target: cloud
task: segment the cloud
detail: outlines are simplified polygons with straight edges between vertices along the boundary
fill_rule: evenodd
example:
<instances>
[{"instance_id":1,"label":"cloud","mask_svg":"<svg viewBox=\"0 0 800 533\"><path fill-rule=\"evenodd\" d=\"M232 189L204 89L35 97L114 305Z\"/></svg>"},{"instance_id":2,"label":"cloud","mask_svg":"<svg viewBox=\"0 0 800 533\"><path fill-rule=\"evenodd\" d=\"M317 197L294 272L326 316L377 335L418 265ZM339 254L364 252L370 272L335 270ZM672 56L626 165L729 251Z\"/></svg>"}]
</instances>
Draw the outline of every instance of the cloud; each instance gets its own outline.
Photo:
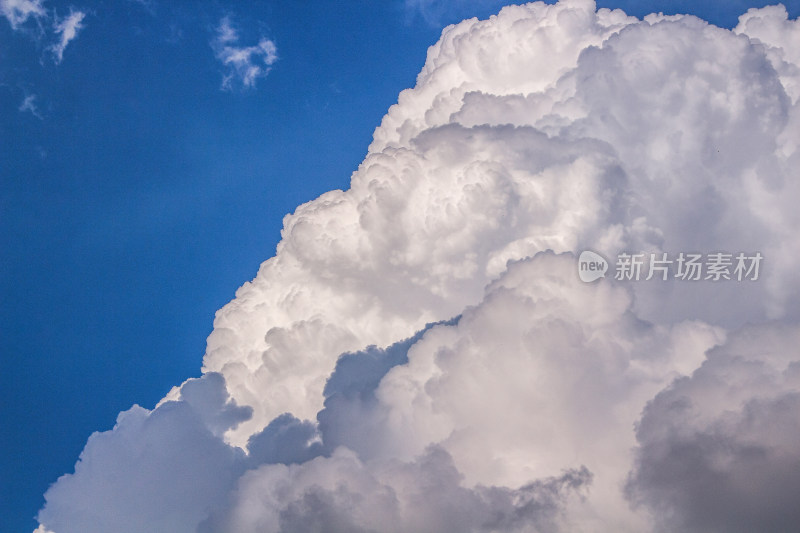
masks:
<instances>
[{"instance_id":1,"label":"cloud","mask_svg":"<svg viewBox=\"0 0 800 533\"><path fill-rule=\"evenodd\" d=\"M72 11L68 16L61 20L56 19L54 23L54 31L59 37L59 42L53 45L50 49L54 55L56 64L62 61L64 51L69 43L76 38L79 31L85 27L81 23L85 17L85 13L78 11Z\"/></svg>"},{"instance_id":2,"label":"cloud","mask_svg":"<svg viewBox=\"0 0 800 533\"><path fill-rule=\"evenodd\" d=\"M631 313L632 296L625 287L582 284L574 274L574 256L545 253L512 265L500 279L490 285L481 304L465 311L455 324L434 325L407 349L407 361L394 364L381 378L377 386L326 390L325 408L317 417L326 448L346 447L371 460L414 457L433 444L442 448L452 457L467 486L491 485L512 487L554 476L567 469L586 468L593 474L592 488L580 502L572 502L572 517L562 520L565 530L592 529L588 516L608 530L641 530L641 521L627 511L627 503L618 488L624 483L634 439L632 428L644 403L674 377L696 367L706 349L721 341L721 331L698 322L684 322L665 329L642 321ZM356 367L343 356L328 384L344 381L343 376L363 372L364 363ZM393 355L399 344L387 349L385 359L403 361Z\"/></svg>"},{"instance_id":3,"label":"cloud","mask_svg":"<svg viewBox=\"0 0 800 533\"><path fill-rule=\"evenodd\" d=\"M573 273L574 256L548 252L515 264L489 288L482 302L456 319L428 326L413 336L384 349L374 347L341 356L325 388L326 401L316 424L283 414L247 441L247 455L222 441L223 432L246 420L252 411L238 406L228 398L221 375L212 373L183 384L177 401L166 401L151 412L137 407L122 415L113 431L92 436L73 475L63 477L46 495L47 504L39 520L54 531L217 531L308 531L328 523L326 531L566 531L598 523L634 531L641 519L630 514L621 489L634 441L632 427L644 402L683 370L696 367L705 350L719 341L721 332L693 321L665 329L640 321L630 312L631 296L626 287L582 284ZM139 491L153 482L159 490Z\"/></svg>"},{"instance_id":4,"label":"cloud","mask_svg":"<svg viewBox=\"0 0 800 533\"><path fill-rule=\"evenodd\" d=\"M119 415L114 430L91 435L72 474L64 475L46 492L47 503L38 520L57 533L83 532L169 532L192 531L207 513L222 502L244 468L243 451L223 443L219 434L249 415L249 409L238 407L227 401L223 378L216 374L207 374L201 378L184 383L180 400L166 403L152 411L135 406Z\"/></svg>"},{"instance_id":5,"label":"cloud","mask_svg":"<svg viewBox=\"0 0 800 533\"><path fill-rule=\"evenodd\" d=\"M240 443L283 411L311 419L322 405L324 381L339 354L373 344L385 346L422 328L424 324L453 317L482 297L484 286L503 272L507 261L528 257L542 250L573 251L590 248L611 257L621 250L761 252L765 259L764 277L758 283L644 283L635 285L636 308L643 318L656 322L697 319L728 327L772 317L800 315L794 250L800 253L800 240L793 229L800 221L792 203L800 186L789 170L797 160L795 128L800 112L783 87L784 75L773 67L766 49L742 35L710 26L693 17L633 19L618 11L594 10L590 2L508 7L490 21L466 21L447 30L432 49L414 88L402 92L377 129L370 150L347 191L331 191L286 218L277 256L262 265L257 278L240 289L238 298L218 312L204 362L206 369L223 373L237 402L255 407L254 419L240 427Z\"/></svg>"},{"instance_id":6,"label":"cloud","mask_svg":"<svg viewBox=\"0 0 800 533\"><path fill-rule=\"evenodd\" d=\"M231 90L240 85L244 88L254 87L257 80L267 75L278 58L276 44L271 40L261 37L256 45L250 46L239 46L240 37L238 31L233 25L230 17L227 16L221 19L216 31L216 36L211 44L217 58L226 69L222 83L222 89Z\"/></svg>"},{"instance_id":7,"label":"cloud","mask_svg":"<svg viewBox=\"0 0 800 533\"><path fill-rule=\"evenodd\" d=\"M573 497L591 483L591 475L585 468L572 471L514 489L480 486L469 489L461 486L459 475L447 453L437 448L431 448L413 462L363 463L352 452L342 449L327 458L318 458L301 465L269 465L243 476L236 494L236 504L225 515L214 517L199 527L199 532L236 531L269 531L296 532L319 531L348 533L374 531L392 532L451 533L470 531L552 531L563 503Z\"/></svg>"},{"instance_id":8,"label":"cloud","mask_svg":"<svg viewBox=\"0 0 800 533\"><path fill-rule=\"evenodd\" d=\"M37 107L35 103L36 95L32 94L25 96L23 100L18 109L21 112L29 112L33 115L41 120L43 117L39 112Z\"/></svg>"},{"instance_id":9,"label":"cloud","mask_svg":"<svg viewBox=\"0 0 800 533\"><path fill-rule=\"evenodd\" d=\"M73 474L63 477L49 489L39 523L53 531L583 531L736 530L727 517L737 517L752 530L778 529L796 518L790 501L797 488L794 451L797 375L796 334L800 311L796 258L800 256L797 167L800 162L797 41L800 28L780 7L749 11L732 32L692 17L651 15L641 21L582 0L508 7L487 21L469 20L447 28L429 53L415 86L403 92L386 114L347 191L330 191L286 216L279 250L216 316L200 377L175 388L152 412L138 407L123 414L113 431L92 435ZM762 253L765 265L757 282L617 282L610 276L587 285L577 278L576 256L587 248L613 259L620 251ZM239 48L239 34L226 17L217 29L213 50L229 69L223 88L252 86L275 59L261 46Z\"/></svg>"},{"instance_id":10,"label":"cloud","mask_svg":"<svg viewBox=\"0 0 800 533\"><path fill-rule=\"evenodd\" d=\"M13 29L16 30L28 21L31 17L35 19L45 18L47 14L43 4L43 0L0 0L0 13L6 18Z\"/></svg>"},{"instance_id":11,"label":"cloud","mask_svg":"<svg viewBox=\"0 0 800 533\"><path fill-rule=\"evenodd\" d=\"M64 52L68 44L77 37L78 32L85 27L82 23L86 15L84 12L70 9L70 14L61 20L53 9L52 16L45 7L43 0L0 0L0 13L7 19L14 30L18 30L31 18L37 21L40 27L40 32L37 36L37 40L48 34L42 23L51 26L56 42L47 48L53 55L54 60L57 64L62 61Z\"/></svg>"},{"instance_id":12,"label":"cloud","mask_svg":"<svg viewBox=\"0 0 800 533\"><path fill-rule=\"evenodd\" d=\"M634 500L653 510L662 531L720 531L733 532L758 531L769 532L790 531L800 520L797 499L800 488L800 419L800 361L797 354L800 332L798 325L766 324L748 327L733 335L726 344L711 351L702 366L690 376L677 381L648 404L637 430L638 458L628 488Z\"/></svg>"}]
</instances>

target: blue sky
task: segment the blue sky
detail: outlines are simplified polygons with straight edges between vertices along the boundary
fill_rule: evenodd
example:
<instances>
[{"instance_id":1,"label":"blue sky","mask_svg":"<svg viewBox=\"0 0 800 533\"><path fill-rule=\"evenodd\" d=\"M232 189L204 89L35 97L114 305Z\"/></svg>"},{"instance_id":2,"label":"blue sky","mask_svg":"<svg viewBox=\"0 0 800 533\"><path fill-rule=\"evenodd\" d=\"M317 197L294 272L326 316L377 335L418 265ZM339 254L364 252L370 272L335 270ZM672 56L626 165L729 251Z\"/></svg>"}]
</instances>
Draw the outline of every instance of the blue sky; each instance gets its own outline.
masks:
<instances>
[{"instance_id":1,"label":"blue sky","mask_svg":"<svg viewBox=\"0 0 800 533\"><path fill-rule=\"evenodd\" d=\"M127 1L83 2L43 1L44 13L14 26L0 16L0 321L0 531L32 531L45 489L61 474L70 472L90 433L111 428L118 413L136 403L151 408L172 386L198 374L215 311L231 299L237 287L254 276L259 264L274 253L284 215L329 189L347 187L350 174L364 157L374 129L401 90L411 86L442 26L468 16L488 16L504 2L442 2L432 6L408 6L401 1L301 2L161 2ZM691 12L721 26L732 27L740 13L769 2L601 2L600 7L620 7L637 17L653 11ZM220 26L226 19L237 35L229 43L241 49L269 39L277 48L277 60L250 83L222 64L219 53ZM57 57L59 34L52 28L77 12L85 14L76 35ZM800 2L786 2L790 17L798 17Z\"/></svg>"}]
</instances>

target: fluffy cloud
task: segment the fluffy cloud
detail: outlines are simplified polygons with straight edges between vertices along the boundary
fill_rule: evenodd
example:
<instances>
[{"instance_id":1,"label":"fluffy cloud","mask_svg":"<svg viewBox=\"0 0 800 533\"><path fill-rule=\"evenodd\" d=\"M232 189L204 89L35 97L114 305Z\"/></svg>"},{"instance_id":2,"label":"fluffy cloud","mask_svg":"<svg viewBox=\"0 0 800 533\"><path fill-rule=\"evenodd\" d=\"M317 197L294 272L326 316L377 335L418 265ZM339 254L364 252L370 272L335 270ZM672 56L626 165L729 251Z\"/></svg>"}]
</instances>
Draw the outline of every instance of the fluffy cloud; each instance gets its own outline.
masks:
<instances>
[{"instance_id":1,"label":"fluffy cloud","mask_svg":"<svg viewBox=\"0 0 800 533\"><path fill-rule=\"evenodd\" d=\"M239 290L237 299L218 312L204 362L206 370L223 373L237 402L255 407L254 419L240 427L239 442L286 410L311 419L321 406L323 385L339 353L373 344L384 346L417 332L424 324L457 315L466 306L478 302L487 283L503 272L507 261L531 256L541 250L572 251L591 247L611 257L621 250L761 252L766 257L762 283L640 283L635 286L637 311L647 320L669 322L691 318L731 327L768 317L799 316L794 259L800 251L800 239L792 229L800 223L793 201L800 193L791 170L798 161L796 125L799 108L784 89L784 75L772 66L768 49L743 35L713 27L693 17L633 19L618 11L595 10L590 1L508 7L489 21L469 20L447 29L430 54L414 88L403 92L377 129L368 156L353 176L350 190L329 192L287 217L277 255L262 265L257 277Z\"/></svg>"},{"instance_id":2,"label":"fluffy cloud","mask_svg":"<svg viewBox=\"0 0 800 533\"><path fill-rule=\"evenodd\" d=\"M220 22L216 30L216 38L211 42L217 58L226 68L226 72L223 77L222 89L231 90L238 84L245 88L253 87L258 79L267 75L271 69L271 65L278 60L276 45L271 40L261 37L256 45L250 46L238 46L240 37L230 18L226 16Z\"/></svg>"},{"instance_id":3,"label":"fluffy cloud","mask_svg":"<svg viewBox=\"0 0 800 533\"><path fill-rule=\"evenodd\" d=\"M249 410L228 403L223 380L218 374L206 374L203 378L183 384L179 401L165 403L152 412L137 406L120 414L113 430L91 435L72 474L62 476L46 495L47 504L39 516L40 522L56 533L129 532L170 532L193 531L206 514L222 502L244 468L243 451L229 446L220 439L221 432L249 416Z\"/></svg>"},{"instance_id":4,"label":"fluffy cloud","mask_svg":"<svg viewBox=\"0 0 800 533\"><path fill-rule=\"evenodd\" d=\"M630 312L631 296L626 286L581 283L574 274L574 256L548 252L515 264L489 288L482 302L451 321L430 325L412 337L384 349L374 347L341 356L325 388L326 401L316 424L284 414L249 439L246 453L221 441L224 431L250 417L250 410L229 401L220 374L211 373L183 384L178 401L164 402L151 413L137 407L122 415L113 431L92 436L73 475L63 477L46 495L48 504L39 519L55 531L225 531L557 531L605 525L619 531L640 531L642 519L630 513L621 490L634 441L632 427L643 404L674 377L698 366L705 350L721 340L721 331L693 321L665 329L640 321Z\"/></svg>"},{"instance_id":5,"label":"fluffy cloud","mask_svg":"<svg viewBox=\"0 0 800 533\"><path fill-rule=\"evenodd\" d=\"M619 488L624 482L634 441L632 428L644 403L674 377L697 367L706 349L723 340L721 331L698 322L685 322L666 329L641 321L631 311L631 294L624 286L582 284L574 273L574 256L544 253L510 266L506 274L489 286L481 304L465 311L455 324L435 325L407 349L407 361L391 356L397 345L385 357L396 361L375 386L343 387L341 373L352 374L370 365L342 358L328 384L325 409L317 416L325 448L345 447L368 459L413 458L433 444L448 451L467 485L496 485L513 487L554 476L567 469L587 468L595 478L585 499L573 503L570 520L564 519L565 530L642 530L638 517L631 516Z\"/></svg>"},{"instance_id":6,"label":"fluffy cloud","mask_svg":"<svg viewBox=\"0 0 800 533\"><path fill-rule=\"evenodd\" d=\"M800 360L797 349L800 344L800 328L796 325L768 324L746 328L734 335L725 346L712 350L704 364L689 377L682 378L657 396L647 407L637 430L637 438L640 444L636 469L632 475L628 488L635 500L652 509L658 519L661 531L779 532L792 530L800 521L797 497L800 492L800 384Z\"/></svg>"},{"instance_id":7,"label":"fluffy cloud","mask_svg":"<svg viewBox=\"0 0 800 533\"><path fill-rule=\"evenodd\" d=\"M92 436L74 472L50 488L39 522L52 531L565 531L734 530L726 517L736 516L752 529L774 528L797 518L791 503L799 483L791 443L796 441L796 325L800 317L800 284L793 264L800 255L797 165L800 118L797 43L800 27L781 7L749 11L732 32L691 17L648 16L644 21L580 0L507 7L488 21L469 20L447 28L429 53L415 87L402 92L383 120L347 191L330 191L286 217L279 250L217 315L204 360L204 377L176 387L152 412L137 407L121 415L115 430ZM763 253L764 263L759 281L579 282L574 257L587 247L613 258L619 251ZM274 45L237 48L238 34L224 18L213 46L234 81L250 86L275 61ZM739 331L746 322L765 325Z\"/></svg>"},{"instance_id":8,"label":"fluffy cloud","mask_svg":"<svg viewBox=\"0 0 800 533\"><path fill-rule=\"evenodd\" d=\"M199 532L236 531L256 531L356 533L372 531L392 532L451 533L470 531L554 531L564 502L574 497L591 482L591 475L585 468L566 472L559 476L538 481L516 489L480 486L469 488L462 487L460 476L447 453L437 448L431 448L414 462L406 463L393 461L365 464L352 452L338 449L330 458L318 458L298 466L274 465L264 467L244 475L234 496L236 503L225 515L213 518L201 525Z\"/></svg>"}]
</instances>

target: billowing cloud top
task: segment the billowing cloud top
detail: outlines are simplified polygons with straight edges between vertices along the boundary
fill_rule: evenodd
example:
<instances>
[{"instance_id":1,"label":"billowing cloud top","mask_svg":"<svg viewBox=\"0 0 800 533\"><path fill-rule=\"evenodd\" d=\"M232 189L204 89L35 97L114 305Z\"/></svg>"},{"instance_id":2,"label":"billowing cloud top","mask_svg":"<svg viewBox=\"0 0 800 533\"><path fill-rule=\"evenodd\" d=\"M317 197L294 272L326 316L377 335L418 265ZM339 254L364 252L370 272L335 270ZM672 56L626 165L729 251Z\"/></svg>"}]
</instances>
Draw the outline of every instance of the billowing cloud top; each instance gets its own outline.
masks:
<instances>
[{"instance_id":1,"label":"billowing cloud top","mask_svg":"<svg viewBox=\"0 0 800 533\"><path fill-rule=\"evenodd\" d=\"M800 27L780 6L748 11L732 32L690 16L633 18L582 0L508 7L487 21L471 20L446 28L416 81L387 113L347 191L330 191L286 217L279 250L217 315L204 360L204 376L177 387L152 411L137 407L120 415L114 430L91 436L73 474L64 476L47 492L39 531L68 532L429 531L783 531L797 522L800 452L797 448L799 291L794 261L800 256L797 167L800 162ZM575 257L586 248L611 258L624 251L652 254L759 252L764 260L758 281L579 281Z\"/></svg>"}]
</instances>

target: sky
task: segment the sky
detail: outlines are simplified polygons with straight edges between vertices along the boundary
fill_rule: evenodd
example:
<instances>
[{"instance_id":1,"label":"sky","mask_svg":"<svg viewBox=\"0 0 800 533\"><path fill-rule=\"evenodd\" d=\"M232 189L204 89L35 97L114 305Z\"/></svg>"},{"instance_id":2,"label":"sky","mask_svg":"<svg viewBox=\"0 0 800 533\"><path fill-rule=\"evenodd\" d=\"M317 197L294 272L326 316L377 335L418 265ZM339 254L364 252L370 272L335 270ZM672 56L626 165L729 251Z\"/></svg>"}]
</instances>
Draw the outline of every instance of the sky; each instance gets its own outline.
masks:
<instances>
[{"instance_id":1,"label":"sky","mask_svg":"<svg viewBox=\"0 0 800 533\"><path fill-rule=\"evenodd\" d=\"M589 326L636 361L637 353L698 353L627 388L609 377L608 390L630 392L620 403L639 414L651 398L633 443L640 447L630 478L629 497L658 517L657 498L673 503L692 527L721 517L692 508L676 495L687 491L660 472L679 456L660 457L658 422L682 419L669 408L669 394L711 394L700 386L719 372L736 373L723 358L760 338L769 353L791 350L796 313L789 302L795 292L787 261L796 243L775 228L790 228L792 188L777 195L795 137L780 128L797 100L789 73L752 81L777 54L739 49L731 34L705 33L703 54L724 73L714 80L683 73L680 53L654 67L653 79L678 72L698 95L694 109L708 109L705 94L735 94L705 119L720 132L714 147L727 151L722 161L659 138L644 152L621 132L639 131L642 138L667 124L687 138L706 127L691 121L673 125L666 97L648 103L653 87L631 74L634 99L597 80L625 64L614 59L668 37L633 28L614 41L623 19L588 27L555 18L562 29L508 60L504 31L463 28L434 48L445 26L473 16L485 20L505 3L488 1L212 2L0 0L0 313L0 531L34 531L47 487L73 471L83 449L95 450L100 465L118 464L120 442L152 434L136 425L160 418L176 427L199 416L210 432L197 452L229 486L208 485L208 501L232 500L207 517L176 502L176 524L191 514L206 531L244 531L278 519L244 526L232 489L269 491L270 482L302 487L345 471L354 494L376 486L397 488L430 466L480 487L467 491L457 483L439 488L477 510L526 498L551 512L532 518L545 531L565 514L592 515L568 496L603 475L552 453L563 474L524 464L525 480L480 470L477 444L515 456L536 428L493 440L470 437L469 426L486 422L492 436L506 431L475 415L468 371L436 353L492 353L488 331L521 339L553 333L544 323L526 331L505 308L533 318L558 293L551 311L560 323ZM738 287L704 287L706 299L679 285L668 300L659 286L595 293L558 278L531 288L519 279L572 267L563 255L535 255L546 250L577 253L579 244L611 254L612 241L670 251L764 252L775 273L749 293L756 305L744 309ZM734 28L740 15L767 2L653 2L597 2L640 18L652 12L690 13L722 28ZM584 197L603 217L577 210L574 219L537 219L538 202L570 212L570 198L582 198L582 175L612 190L641 194L640 211L620 215L605 195ZM92 494L98 483L83 473L55 486L44 519L81 530L74 494ZM426 403L440 406L402 417L400 405L423 405L405 398L434 360L444 376ZM546 117L579 113L559 99L558 77L574 70L585 117L566 126ZM323 433L321 448L288 447L304 456L275 459L282 446L265 427L283 435ZM514 123L510 109L525 109L538 132L475 130L470 137L455 127ZM690 231L659 205L665 196L678 209L691 197L703 232ZM761 162L752 172L777 180L763 191L746 179L716 187L745 166L746 153ZM308 527L302 505L291 501L279 515L283 530ZM525 193L515 174L542 167L542 191ZM500 178L470 184L480 192L449 200L473 171ZM586 300L612 310L608 325L579 311ZM661 191L657 167L694 180ZM771 413L793 401L796 382L786 377L783 404L752 404ZM595 346L606 366L585 371L614 377L619 361ZM470 154L488 153L512 175L460 154L471 142ZM509 363L495 379L507 385L530 368ZM630 298L655 331L642 331L627 311ZM567 427L574 414L532 396ZM653 178L614 186L615 172ZM685 158L664 165L663 141ZM411 201L431 207L409 215L395 207ZM432 423L411 428L384 422L418 418ZM551 166L577 180L546 181ZM563 365L579 365L580 351L566 349ZM353 391L381 408L353 407ZM760 434L743 419L733 434ZM790 20L800 15L800 3L784 2ZM513 100L513 94L540 94L542 102ZM770 380L770 361L751 362ZM337 515L336 501L311 506ZM522 200L504 197L506 178ZM793 435L779 432L772 442L777 449ZM299 502L330 497L305 490ZM550 147L540 134L569 139ZM597 449L585 461L599 465L604 450ZM401 442L402 431L421 436L418 442ZM685 41L705 31L688 24ZM625 104L647 120L627 119ZM541 353L522 342L514 353ZM271 464L310 466L266 471ZM438 424L464 439L435 433ZM400 467L381 464L385 450ZM369 229L354 235L348 220ZM507 267L507 259L539 258ZM250 460L234 451L249 444ZM724 510L732 498L707 506ZM676 374L689 377L667 390ZM746 464L730 476L749 476ZM789 490L800 479L786 474ZM431 504L430 517L446 512ZM357 525L368 531L372 516ZM603 108L617 120L604 122ZM575 408L593 405L587 396Z\"/></svg>"}]
</instances>

